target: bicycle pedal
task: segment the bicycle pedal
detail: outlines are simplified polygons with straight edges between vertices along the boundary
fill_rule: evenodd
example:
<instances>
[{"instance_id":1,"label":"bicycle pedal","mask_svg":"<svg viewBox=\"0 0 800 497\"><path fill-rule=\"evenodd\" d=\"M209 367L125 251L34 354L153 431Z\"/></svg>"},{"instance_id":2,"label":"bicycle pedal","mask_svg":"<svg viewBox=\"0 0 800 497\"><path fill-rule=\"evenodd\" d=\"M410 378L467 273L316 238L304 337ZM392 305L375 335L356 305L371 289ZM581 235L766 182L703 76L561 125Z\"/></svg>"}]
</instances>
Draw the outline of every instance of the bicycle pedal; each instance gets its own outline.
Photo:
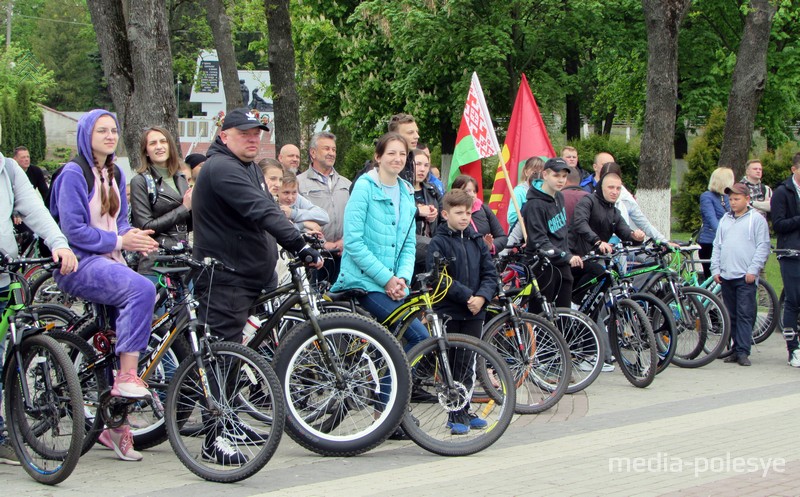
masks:
<instances>
[{"instance_id":1,"label":"bicycle pedal","mask_svg":"<svg viewBox=\"0 0 800 497\"><path fill-rule=\"evenodd\" d=\"M782 333L785 341L789 342L795 340L797 337L797 332L789 328L790 329L786 329L782 330Z\"/></svg>"}]
</instances>

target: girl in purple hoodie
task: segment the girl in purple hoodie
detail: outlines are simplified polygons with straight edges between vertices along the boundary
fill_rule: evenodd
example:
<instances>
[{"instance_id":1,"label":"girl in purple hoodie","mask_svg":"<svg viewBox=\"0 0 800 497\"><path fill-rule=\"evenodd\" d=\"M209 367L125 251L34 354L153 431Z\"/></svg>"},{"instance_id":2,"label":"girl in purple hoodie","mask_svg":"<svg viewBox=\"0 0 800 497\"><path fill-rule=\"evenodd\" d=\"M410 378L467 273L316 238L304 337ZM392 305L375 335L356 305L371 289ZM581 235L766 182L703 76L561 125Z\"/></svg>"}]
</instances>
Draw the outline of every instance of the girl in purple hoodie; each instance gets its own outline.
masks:
<instances>
[{"instance_id":1,"label":"girl in purple hoodie","mask_svg":"<svg viewBox=\"0 0 800 497\"><path fill-rule=\"evenodd\" d=\"M69 294L112 307L115 311L116 347L120 366L111 391L112 395L133 398L150 397L149 392L137 372L139 354L146 349L150 334L150 326L155 299L155 288L151 282L128 267L120 251L125 250L147 253L157 249L159 244L149 236L154 231L134 229L129 225L125 177L115 177L114 155L119 139L119 129L116 118L108 111L97 109L86 114L79 120L77 129L78 155L64 167L52 186L51 211L58 219L71 248L81 259L78 271L67 275L55 274L54 278L61 289ZM129 426L114 430L104 430L99 441L112 448L122 460L139 460L143 457L134 450ZM89 191L84 174L90 168L94 176L94 187Z\"/></svg>"}]
</instances>

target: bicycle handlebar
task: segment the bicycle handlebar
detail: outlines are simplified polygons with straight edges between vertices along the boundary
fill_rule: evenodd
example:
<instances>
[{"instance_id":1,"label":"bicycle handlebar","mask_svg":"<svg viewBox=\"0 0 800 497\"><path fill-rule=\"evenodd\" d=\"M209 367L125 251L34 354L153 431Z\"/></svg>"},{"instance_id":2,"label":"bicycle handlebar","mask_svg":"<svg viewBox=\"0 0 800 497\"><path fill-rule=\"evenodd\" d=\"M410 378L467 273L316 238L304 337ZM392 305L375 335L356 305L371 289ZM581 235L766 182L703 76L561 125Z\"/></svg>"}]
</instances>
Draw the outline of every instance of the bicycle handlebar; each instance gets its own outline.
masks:
<instances>
[{"instance_id":1,"label":"bicycle handlebar","mask_svg":"<svg viewBox=\"0 0 800 497\"><path fill-rule=\"evenodd\" d=\"M228 266L221 261L210 257L205 257L202 261L194 259L189 255L185 253L178 253L176 254L161 254L154 256L154 261L158 262L175 263L184 264L192 268L197 269L213 268L233 273L236 272L235 268Z\"/></svg>"},{"instance_id":2,"label":"bicycle handlebar","mask_svg":"<svg viewBox=\"0 0 800 497\"><path fill-rule=\"evenodd\" d=\"M48 257L32 258L15 258L3 250L0 250L0 269L4 271L14 271L19 267L25 265L29 265L42 264L46 265L50 268L54 268L60 266L60 263L54 262L52 258Z\"/></svg>"}]
</instances>

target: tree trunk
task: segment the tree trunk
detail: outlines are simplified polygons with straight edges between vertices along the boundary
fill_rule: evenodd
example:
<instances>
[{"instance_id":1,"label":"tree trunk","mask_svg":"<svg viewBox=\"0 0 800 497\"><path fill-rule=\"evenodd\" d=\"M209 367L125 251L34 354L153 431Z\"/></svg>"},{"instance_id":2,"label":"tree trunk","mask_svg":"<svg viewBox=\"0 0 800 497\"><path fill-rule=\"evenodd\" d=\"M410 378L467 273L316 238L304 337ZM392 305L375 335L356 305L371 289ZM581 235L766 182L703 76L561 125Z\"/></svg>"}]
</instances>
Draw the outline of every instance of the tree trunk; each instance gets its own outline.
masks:
<instances>
[{"instance_id":1,"label":"tree trunk","mask_svg":"<svg viewBox=\"0 0 800 497\"><path fill-rule=\"evenodd\" d=\"M579 96L575 93L566 94L566 137L568 141L580 139L580 132L581 124L579 100ZM567 59L565 68L567 76L576 76L578 72L578 61L577 54L571 53Z\"/></svg>"},{"instance_id":2,"label":"tree trunk","mask_svg":"<svg viewBox=\"0 0 800 497\"><path fill-rule=\"evenodd\" d=\"M750 9L745 19L745 25L732 78L732 85L728 101L727 113L719 162L720 166L733 167L737 179L743 176L751 145L755 119L759 103L765 89L767 68L767 54L773 17L777 9L770 0L751 0Z\"/></svg>"},{"instance_id":3,"label":"tree trunk","mask_svg":"<svg viewBox=\"0 0 800 497\"><path fill-rule=\"evenodd\" d=\"M300 127L299 98L296 84L295 69L295 55L292 34L291 20L289 10L289 0L264 0L268 31L268 54L275 118L273 134L275 138L277 151L285 144L292 144L300 146Z\"/></svg>"},{"instance_id":4,"label":"tree trunk","mask_svg":"<svg viewBox=\"0 0 800 497\"><path fill-rule=\"evenodd\" d=\"M96 35L108 86L121 127L122 135L132 170L139 166L138 146L142 130L153 125L163 126L178 139L177 115L167 17L164 2L157 0L140 0L127 4L129 11L126 17L124 0L87 0Z\"/></svg>"},{"instance_id":5,"label":"tree trunk","mask_svg":"<svg viewBox=\"0 0 800 497\"><path fill-rule=\"evenodd\" d=\"M601 133L606 136L610 136L613 128L613 124L616 114L616 108L614 105L611 110L606 114L604 127Z\"/></svg>"},{"instance_id":6,"label":"tree trunk","mask_svg":"<svg viewBox=\"0 0 800 497\"><path fill-rule=\"evenodd\" d=\"M663 207L670 205L670 188L676 113L678 78L678 37L680 24L689 8L691 0L642 0L647 32L648 44L647 92L643 135L640 156L640 169L638 178L637 199L642 209L652 224L669 237L671 209Z\"/></svg>"},{"instance_id":7,"label":"tree trunk","mask_svg":"<svg viewBox=\"0 0 800 497\"><path fill-rule=\"evenodd\" d=\"M207 20L212 31L220 69L227 111L247 106L248 102L243 101L236 62L236 56L231 31L230 20L227 14L223 0L204 0L204 4L207 14Z\"/></svg>"}]
</instances>

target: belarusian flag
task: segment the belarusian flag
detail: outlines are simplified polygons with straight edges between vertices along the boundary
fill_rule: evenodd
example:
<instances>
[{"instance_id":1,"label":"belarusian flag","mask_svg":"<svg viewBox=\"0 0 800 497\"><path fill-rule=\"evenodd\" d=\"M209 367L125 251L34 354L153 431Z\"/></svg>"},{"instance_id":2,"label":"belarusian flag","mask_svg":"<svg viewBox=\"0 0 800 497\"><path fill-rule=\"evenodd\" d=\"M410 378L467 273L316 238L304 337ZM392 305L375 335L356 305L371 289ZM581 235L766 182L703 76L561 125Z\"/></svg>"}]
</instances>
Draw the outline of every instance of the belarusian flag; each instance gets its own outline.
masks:
<instances>
[{"instance_id":1,"label":"belarusian flag","mask_svg":"<svg viewBox=\"0 0 800 497\"><path fill-rule=\"evenodd\" d=\"M503 149L502 156L507 168L512 187L518 185L525 161L535 156L555 157L555 153L549 138L537 105L524 73L522 79L511 115L508 131ZM507 211L512 208L511 199L513 192L509 192L502 168L498 167L489 203L490 208L495 212L504 229L508 230Z\"/></svg>"},{"instance_id":2,"label":"belarusian flag","mask_svg":"<svg viewBox=\"0 0 800 497\"><path fill-rule=\"evenodd\" d=\"M473 73L470 87L464 111L458 133L447 184L449 188L456 177L461 174L465 174L474 178L478 184L478 198L483 199L482 182L481 159L494 156L499 154L500 149L477 74Z\"/></svg>"}]
</instances>

